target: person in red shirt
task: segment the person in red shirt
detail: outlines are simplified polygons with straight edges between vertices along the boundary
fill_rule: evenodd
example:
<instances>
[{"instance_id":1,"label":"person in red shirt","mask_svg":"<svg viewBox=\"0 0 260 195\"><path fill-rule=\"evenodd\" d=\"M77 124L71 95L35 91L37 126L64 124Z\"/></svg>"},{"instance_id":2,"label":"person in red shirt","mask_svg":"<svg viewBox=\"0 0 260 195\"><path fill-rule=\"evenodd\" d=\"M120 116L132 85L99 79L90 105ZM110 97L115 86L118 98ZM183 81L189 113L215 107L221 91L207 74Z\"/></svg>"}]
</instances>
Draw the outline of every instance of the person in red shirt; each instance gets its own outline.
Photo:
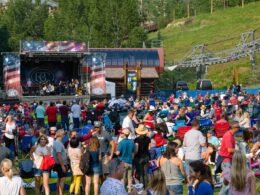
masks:
<instances>
[{"instance_id":1,"label":"person in red shirt","mask_svg":"<svg viewBox=\"0 0 260 195\"><path fill-rule=\"evenodd\" d=\"M231 104L235 106L238 105L238 100L235 94L234 93L230 99Z\"/></svg>"},{"instance_id":2,"label":"person in red shirt","mask_svg":"<svg viewBox=\"0 0 260 195\"><path fill-rule=\"evenodd\" d=\"M48 106L46 110L46 114L48 117L48 121L49 127L53 127L56 126L57 120L57 114L58 110L54 103L52 102L51 101L49 108Z\"/></svg>"},{"instance_id":3,"label":"person in red shirt","mask_svg":"<svg viewBox=\"0 0 260 195\"><path fill-rule=\"evenodd\" d=\"M231 129L225 133L222 140L220 149L219 154L218 160L221 165L221 169L223 170L231 166L231 162L233 154L235 151L235 133L239 131L240 127L238 122L237 121L233 121L231 125ZM223 162L220 162L221 161ZM217 163L218 165L218 162Z\"/></svg>"},{"instance_id":4,"label":"person in red shirt","mask_svg":"<svg viewBox=\"0 0 260 195\"><path fill-rule=\"evenodd\" d=\"M154 106L150 106L150 109L149 109L147 114L145 116L143 120L145 127L150 128L148 129L154 130L154 123L155 125L154 116L155 108Z\"/></svg>"}]
</instances>

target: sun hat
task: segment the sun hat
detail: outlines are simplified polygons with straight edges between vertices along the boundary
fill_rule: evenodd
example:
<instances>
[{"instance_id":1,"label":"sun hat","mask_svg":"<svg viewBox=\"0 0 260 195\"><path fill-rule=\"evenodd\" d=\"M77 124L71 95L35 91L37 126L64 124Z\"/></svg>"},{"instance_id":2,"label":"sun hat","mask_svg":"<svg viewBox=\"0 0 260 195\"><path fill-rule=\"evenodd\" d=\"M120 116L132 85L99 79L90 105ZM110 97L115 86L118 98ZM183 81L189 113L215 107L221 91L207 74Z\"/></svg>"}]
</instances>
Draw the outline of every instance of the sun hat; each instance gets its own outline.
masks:
<instances>
[{"instance_id":1,"label":"sun hat","mask_svg":"<svg viewBox=\"0 0 260 195\"><path fill-rule=\"evenodd\" d=\"M142 124L141 123L138 127L138 128L135 129L136 133L140 135L144 135L148 133L148 131L146 127Z\"/></svg>"}]
</instances>

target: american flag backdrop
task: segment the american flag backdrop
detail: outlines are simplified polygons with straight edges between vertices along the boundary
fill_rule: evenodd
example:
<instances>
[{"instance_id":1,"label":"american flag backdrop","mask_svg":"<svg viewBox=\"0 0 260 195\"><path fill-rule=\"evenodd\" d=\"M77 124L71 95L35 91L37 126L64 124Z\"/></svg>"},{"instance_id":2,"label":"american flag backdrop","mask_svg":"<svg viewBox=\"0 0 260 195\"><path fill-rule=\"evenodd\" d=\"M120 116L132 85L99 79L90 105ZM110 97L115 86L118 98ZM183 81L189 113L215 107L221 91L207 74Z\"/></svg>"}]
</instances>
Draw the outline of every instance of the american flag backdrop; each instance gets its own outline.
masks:
<instances>
[{"instance_id":1,"label":"american flag backdrop","mask_svg":"<svg viewBox=\"0 0 260 195\"><path fill-rule=\"evenodd\" d=\"M101 95L106 94L106 90L105 73L105 57L107 57L103 54L94 54L90 57L92 58L91 69L90 80L91 78L90 85L91 89L91 93L95 95Z\"/></svg>"},{"instance_id":2,"label":"american flag backdrop","mask_svg":"<svg viewBox=\"0 0 260 195\"><path fill-rule=\"evenodd\" d=\"M87 47L85 43L80 43L72 41L22 41L21 46L21 51L24 52L28 52L32 51L37 52L41 51L52 52L74 52L87 50Z\"/></svg>"},{"instance_id":3,"label":"american flag backdrop","mask_svg":"<svg viewBox=\"0 0 260 195\"><path fill-rule=\"evenodd\" d=\"M5 89L8 97L16 97L21 95L21 90L20 71L20 54L18 53L5 53L3 57L4 62L3 63L3 67L4 83Z\"/></svg>"}]
</instances>

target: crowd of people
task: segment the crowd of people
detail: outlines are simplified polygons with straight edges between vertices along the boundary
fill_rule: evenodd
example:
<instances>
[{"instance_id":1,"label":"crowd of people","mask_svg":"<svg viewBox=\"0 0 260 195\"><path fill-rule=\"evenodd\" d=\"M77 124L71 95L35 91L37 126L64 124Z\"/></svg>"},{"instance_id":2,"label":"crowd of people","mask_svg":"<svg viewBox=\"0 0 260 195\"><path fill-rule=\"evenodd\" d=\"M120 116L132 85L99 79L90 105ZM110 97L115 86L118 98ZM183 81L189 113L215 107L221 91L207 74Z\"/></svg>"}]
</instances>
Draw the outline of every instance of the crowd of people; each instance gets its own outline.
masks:
<instances>
[{"instance_id":1,"label":"crowd of people","mask_svg":"<svg viewBox=\"0 0 260 195\"><path fill-rule=\"evenodd\" d=\"M2 177L0 177L0 194L25 194L26 192L22 176L17 169L17 161L22 162L20 158L24 137L31 137L27 159L31 163L35 184L35 194L43 193L50 195L50 180L52 173L56 172L56 194L63 195L66 178L71 177L69 194L96 194L109 195L142 194L146 195L185 194L194 195L211 195L218 190L222 194L230 194L253 195L257 194L257 171L260 167L260 135L259 131L260 113L260 92L256 95L240 93L236 95L228 93L191 97L184 93L178 97L172 95L167 98L156 98L152 96L140 99L131 98L127 99L122 96L117 99L98 101L93 101L86 105L82 104L76 99L71 102L59 102L23 104L5 105L1 106L2 130L0 154Z\"/></svg>"}]
</instances>

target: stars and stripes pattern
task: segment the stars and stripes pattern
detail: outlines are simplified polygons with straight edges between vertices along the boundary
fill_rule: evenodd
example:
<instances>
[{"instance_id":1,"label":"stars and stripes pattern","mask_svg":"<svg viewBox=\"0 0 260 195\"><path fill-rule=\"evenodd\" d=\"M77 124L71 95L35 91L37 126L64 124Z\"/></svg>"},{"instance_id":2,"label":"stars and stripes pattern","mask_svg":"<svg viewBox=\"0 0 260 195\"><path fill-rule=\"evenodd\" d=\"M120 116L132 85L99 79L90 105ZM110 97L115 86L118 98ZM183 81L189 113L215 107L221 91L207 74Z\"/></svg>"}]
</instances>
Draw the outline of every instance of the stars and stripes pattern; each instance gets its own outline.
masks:
<instances>
[{"instance_id":1,"label":"stars and stripes pattern","mask_svg":"<svg viewBox=\"0 0 260 195\"><path fill-rule=\"evenodd\" d=\"M19 53L8 53L4 55L3 69L4 81L4 83L5 89L7 93L7 96L13 97L11 96L17 96L21 95L21 90L20 71L20 57Z\"/></svg>"},{"instance_id":2,"label":"stars and stripes pattern","mask_svg":"<svg viewBox=\"0 0 260 195\"><path fill-rule=\"evenodd\" d=\"M91 81L90 83L91 89L92 94L98 95L102 95L106 93L106 89L105 74L105 56L103 55L93 55L92 57L92 61L90 77Z\"/></svg>"}]
</instances>

